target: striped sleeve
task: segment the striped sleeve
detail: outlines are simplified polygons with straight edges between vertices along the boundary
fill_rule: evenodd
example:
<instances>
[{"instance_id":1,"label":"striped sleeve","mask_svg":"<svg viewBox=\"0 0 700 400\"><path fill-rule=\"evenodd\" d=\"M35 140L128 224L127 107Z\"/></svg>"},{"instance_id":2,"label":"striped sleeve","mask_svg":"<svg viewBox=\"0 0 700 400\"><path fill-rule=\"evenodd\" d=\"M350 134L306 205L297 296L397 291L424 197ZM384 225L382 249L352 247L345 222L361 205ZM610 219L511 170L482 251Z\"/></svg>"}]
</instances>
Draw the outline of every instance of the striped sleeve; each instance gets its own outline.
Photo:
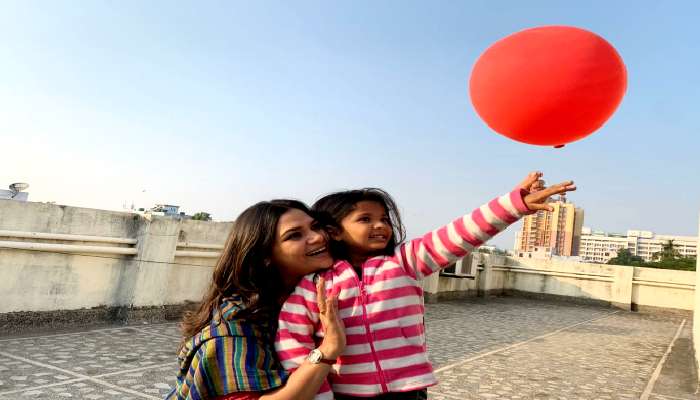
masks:
<instances>
[{"instance_id":1,"label":"striped sleeve","mask_svg":"<svg viewBox=\"0 0 700 400\"><path fill-rule=\"evenodd\" d=\"M507 194L499 197L448 224L421 237L402 244L398 247L394 256L411 277L420 279L448 266L467 255L472 251L525 215L530 213L522 198L529 192L519 188Z\"/></svg>"},{"instance_id":2,"label":"striped sleeve","mask_svg":"<svg viewBox=\"0 0 700 400\"><path fill-rule=\"evenodd\" d=\"M316 335L322 335L320 328L319 310L316 299L317 297L315 285L313 281L314 274L309 274L303 278L284 304L280 312L275 347L279 359L285 369L291 373L297 369L304 361L309 352L316 347ZM329 383L326 378L314 400L333 400L333 394Z\"/></svg>"}]
</instances>

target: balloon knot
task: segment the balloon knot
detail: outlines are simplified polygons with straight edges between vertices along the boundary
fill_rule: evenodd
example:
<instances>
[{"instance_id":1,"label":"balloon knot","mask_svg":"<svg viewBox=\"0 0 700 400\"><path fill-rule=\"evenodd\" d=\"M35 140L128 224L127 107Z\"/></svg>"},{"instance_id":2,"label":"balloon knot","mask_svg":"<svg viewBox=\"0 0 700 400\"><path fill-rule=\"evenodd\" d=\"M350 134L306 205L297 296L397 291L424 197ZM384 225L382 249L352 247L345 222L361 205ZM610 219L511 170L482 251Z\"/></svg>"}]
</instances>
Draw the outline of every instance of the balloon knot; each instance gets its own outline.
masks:
<instances>
[{"instance_id":1,"label":"balloon knot","mask_svg":"<svg viewBox=\"0 0 700 400\"><path fill-rule=\"evenodd\" d=\"M561 145L555 145L554 148L562 148L566 145L563 144L559 144Z\"/></svg>"}]
</instances>

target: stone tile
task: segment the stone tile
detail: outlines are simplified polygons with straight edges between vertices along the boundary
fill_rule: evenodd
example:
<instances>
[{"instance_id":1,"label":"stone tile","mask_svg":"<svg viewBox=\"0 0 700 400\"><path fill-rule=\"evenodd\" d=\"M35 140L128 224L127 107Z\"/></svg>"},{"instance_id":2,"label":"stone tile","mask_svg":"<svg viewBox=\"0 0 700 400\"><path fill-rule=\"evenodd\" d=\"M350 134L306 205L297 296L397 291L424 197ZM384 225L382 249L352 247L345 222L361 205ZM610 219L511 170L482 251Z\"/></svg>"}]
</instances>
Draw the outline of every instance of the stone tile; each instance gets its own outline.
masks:
<instances>
[{"instance_id":1,"label":"stone tile","mask_svg":"<svg viewBox=\"0 0 700 400\"><path fill-rule=\"evenodd\" d=\"M64 374L51 369L38 366L22 361L9 358L4 358L0 366L0 394L3 392L21 390L34 387L54 384L77 378L76 376L68 374Z\"/></svg>"},{"instance_id":2,"label":"stone tile","mask_svg":"<svg viewBox=\"0 0 700 400\"><path fill-rule=\"evenodd\" d=\"M571 304L554 304L542 301L532 300L519 301L512 298L488 298L427 305L426 321L429 355L435 368L439 368L475 355L549 333L558 329L611 313L609 309Z\"/></svg>"},{"instance_id":3,"label":"stone tile","mask_svg":"<svg viewBox=\"0 0 700 400\"><path fill-rule=\"evenodd\" d=\"M676 321L660 321L637 314L622 313L574 327L545 338L528 342L520 346L492 354L443 371L438 374L440 384L431 391L432 398L438 399L442 395L460 398L479 398L520 399L524 398L609 399L634 399L639 398L659 360L664 353L677 328Z\"/></svg>"},{"instance_id":4,"label":"stone tile","mask_svg":"<svg viewBox=\"0 0 700 400\"><path fill-rule=\"evenodd\" d=\"M165 324L152 324L134 325L130 327L141 332L171 337L179 340L180 336L180 331L177 323L169 323Z\"/></svg>"},{"instance_id":5,"label":"stone tile","mask_svg":"<svg viewBox=\"0 0 700 400\"><path fill-rule=\"evenodd\" d=\"M658 394L652 393L651 393L649 397L649 400L696 400L700 398L697 394L693 394L681 395L680 397L672 396L666 396Z\"/></svg>"},{"instance_id":6,"label":"stone tile","mask_svg":"<svg viewBox=\"0 0 700 400\"><path fill-rule=\"evenodd\" d=\"M79 374L90 376L153 365L158 365L175 359L178 343L177 339L151 335L138 330L127 327L122 328L35 338L17 339L2 343L5 352L41 363L50 365Z\"/></svg>"},{"instance_id":7,"label":"stone tile","mask_svg":"<svg viewBox=\"0 0 700 400\"><path fill-rule=\"evenodd\" d=\"M88 400L134 400L148 398L105 386L100 384L89 381L81 381L63 385L31 389L22 392L9 394L5 394L0 393L0 400L44 399L49 400L83 399ZM155 399L159 397L151 397Z\"/></svg>"},{"instance_id":8,"label":"stone tile","mask_svg":"<svg viewBox=\"0 0 700 400\"><path fill-rule=\"evenodd\" d=\"M176 376L174 371L177 371L177 364L174 360L171 365L145 370L127 372L103 377L98 377L99 380L104 381L116 386L128 388L139 392L157 397L161 399L171 390L174 385Z\"/></svg>"},{"instance_id":9,"label":"stone tile","mask_svg":"<svg viewBox=\"0 0 700 400\"><path fill-rule=\"evenodd\" d=\"M429 355L436 369L451 367L437 374L441 384L430 389L431 400L513 399L638 399L679 324L681 317L672 315L654 315L620 312L602 319L590 321L613 312L609 308L517 298L490 298L454 301L426 305L426 321ZM6 357L0 367L0 400L29 398L48 399L162 399L174 383L176 372L176 351L180 340L176 323L140 325L38 337L0 339L0 351L66 370L62 372ZM654 393L651 400L677 400ZM517 343L522 343L516 347L506 348Z\"/></svg>"}]
</instances>

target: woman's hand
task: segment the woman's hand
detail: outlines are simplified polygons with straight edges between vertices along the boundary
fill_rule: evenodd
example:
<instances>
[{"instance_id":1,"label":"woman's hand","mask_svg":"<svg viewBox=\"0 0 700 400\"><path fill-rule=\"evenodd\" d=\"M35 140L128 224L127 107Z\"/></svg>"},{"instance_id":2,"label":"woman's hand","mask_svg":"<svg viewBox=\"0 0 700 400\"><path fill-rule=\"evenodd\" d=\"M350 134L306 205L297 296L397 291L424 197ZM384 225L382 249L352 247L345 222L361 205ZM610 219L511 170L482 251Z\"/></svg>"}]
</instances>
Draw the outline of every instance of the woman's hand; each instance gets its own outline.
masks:
<instances>
[{"instance_id":1,"label":"woman's hand","mask_svg":"<svg viewBox=\"0 0 700 400\"><path fill-rule=\"evenodd\" d=\"M346 337L343 323L338 313L338 299L337 295L331 297L326 300L325 287L325 279L321 277L317 283L317 299L319 310L321 323L323 327L324 337L319 349L326 359L336 359L344 351L346 344Z\"/></svg>"},{"instance_id":2,"label":"woman's hand","mask_svg":"<svg viewBox=\"0 0 700 400\"><path fill-rule=\"evenodd\" d=\"M523 197L524 204L532 211L538 211L542 210L551 211L555 209L547 203L550 197L557 194L563 194L567 192L577 190L573 181L565 181L549 187L545 187L544 180L541 179L543 175L541 172L531 172L517 187L527 190L530 193Z\"/></svg>"}]
</instances>

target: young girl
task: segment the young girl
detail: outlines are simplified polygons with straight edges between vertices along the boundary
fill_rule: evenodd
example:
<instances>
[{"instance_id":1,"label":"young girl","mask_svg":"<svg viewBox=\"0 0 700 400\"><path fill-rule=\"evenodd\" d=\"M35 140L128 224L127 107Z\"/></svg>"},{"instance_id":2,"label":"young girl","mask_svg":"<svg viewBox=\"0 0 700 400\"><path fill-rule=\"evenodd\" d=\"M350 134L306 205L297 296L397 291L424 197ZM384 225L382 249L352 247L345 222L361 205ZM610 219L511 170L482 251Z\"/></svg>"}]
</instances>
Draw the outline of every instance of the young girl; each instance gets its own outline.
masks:
<instances>
[{"instance_id":1,"label":"young girl","mask_svg":"<svg viewBox=\"0 0 700 400\"><path fill-rule=\"evenodd\" d=\"M346 328L347 348L337 359L325 359L326 363L335 363L337 374L329 375L330 385L323 384L316 399L345 399L374 397L385 399L427 399L427 387L437 383L428 359L423 324L424 311L421 279L450 265L526 214L542 210L553 210L545 201L551 196L576 189L572 181L564 182L546 189L542 188L541 173L532 173L512 192L498 198L445 226L416 239L403 243L404 231L397 208L387 193L377 189L355 190L331 194L317 201L313 208L322 222L328 225L332 254L337 260L332 268L318 273L325 279L327 292L338 296L340 316ZM301 281L282 307L275 348L285 369L295 370L307 359L327 358L314 349L323 335L319 321L314 274L309 274Z\"/></svg>"}]
</instances>

